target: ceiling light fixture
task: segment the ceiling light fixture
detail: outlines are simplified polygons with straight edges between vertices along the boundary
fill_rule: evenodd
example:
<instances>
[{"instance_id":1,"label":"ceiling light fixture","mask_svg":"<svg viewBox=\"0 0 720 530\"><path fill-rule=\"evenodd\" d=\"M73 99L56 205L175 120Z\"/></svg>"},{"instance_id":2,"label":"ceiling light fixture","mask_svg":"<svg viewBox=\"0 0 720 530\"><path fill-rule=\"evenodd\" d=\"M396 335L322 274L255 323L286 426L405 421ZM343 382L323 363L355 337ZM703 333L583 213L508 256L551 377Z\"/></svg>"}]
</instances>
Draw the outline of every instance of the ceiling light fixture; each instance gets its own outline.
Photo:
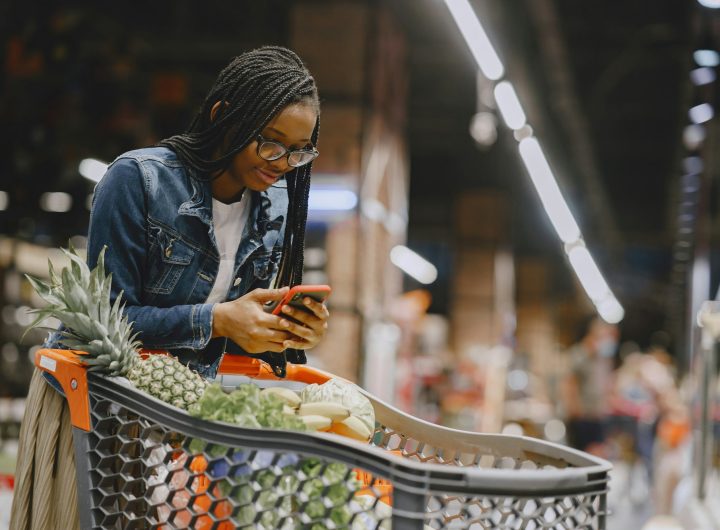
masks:
<instances>
[{"instance_id":1,"label":"ceiling light fixture","mask_svg":"<svg viewBox=\"0 0 720 530\"><path fill-rule=\"evenodd\" d=\"M489 79L494 81L500 79L504 74L504 67L489 39L478 18L467 0L444 0L468 45L482 73Z\"/></svg>"},{"instance_id":2,"label":"ceiling light fixture","mask_svg":"<svg viewBox=\"0 0 720 530\"><path fill-rule=\"evenodd\" d=\"M563 243L570 244L577 241L581 238L581 232L560 190L538 141L534 136L520 141L519 146L520 155L524 163L549 218L559 237Z\"/></svg>"},{"instance_id":3,"label":"ceiling light fixture","mask_svg":"<svg viewBox=\"0 0 720 530\"><path fill-rule=\"evenodd\" d=\"M502 117L509 128L513 130L518 130L525 126L527 122L526 116L515 91L511 83L507 81L501 81L495 86L494 91L495 98Z\"/></svg>"},{"instance_id":4,"label":"ceiling light fixture","mask_svg":"<svg viewBox=\"0 0 720 530\"><path fill-rule=\"evenodd\" d=\"M72 197L70 194L63 192L45 192L40 197L40 206L42 210L50 212L63 213L69 211L72 206Z\"/></svg>"},{"instance_id":5,"label":"ceiling light fixture","mask_svg":"<svg viewBox=\"0 0 720 530\"><path fill-rule=\"evenodd\" d=\"M399 245L392 248L390 255L391 262L407 274L423 284L432 284L437 278L438 272L434 265L418 254L407 247L402 245Z\"/></svg>"},{"instance_id":6,"label":"ceiling light fixture","mask_svg":"<svg viewBox=\"0 0 720 530\"><path fill-rule=\"evenodd\" d=\"M690 71L690 76L691 80L695 86L701 86L709 84L716 80L716 75L715 71L711 68L707 67L699 67Z\"/></svg>"},{"instance_id":7,"label":"ceiling light fixture","mask_svg":"<svg viewBox=\"0 0 720 530\"><path fill-rule=\"evenodd\" d=\"M588 250L583 244L575 244L567 251L567 255L573 269L586 292L593 302L599 301L605 299L610 291L609 287Z\"/></svg>"},{"instance_id":8,"label":"ceiling light fixture","mask_svg":"<svg viewBox=\"0 0 720 530\"><path fill-rule=\"evenodd\" d=\"M100 180L107 170L108 164L95 159L89 158L90 159L85 159L80 162L78 170L82 176L92 181L97 182Z\"/></svg>"},{"instance_id":9,"label":"ceiling light fixture","mask_svg":"<svg viewBox=\"0 0 720 530\"><path fill-rule=\"evenodd\" d=\"M711 120L714 115L714 110L712 106L708 103L702 103L691 108L688 113L689 118L691 122L697 125L704 123Z\"/></svg>"},{"instance_id":10,"label":"ceiling light fixture","mask_svg":"<svg viewBox=\"0 0 720 530\"><path fill-rule=\"evenodd\" d=\"M327 211L345 211L354 209L357 204L357 196L353 191L340 189L323 189L311 188L308 201L308 206L309 210Z\"/></svg>"},{"instance_id":11,"label":"ceiling light fixture","mask_svg":"<svg viewBox=\"0 0 720 530\"><path fill-rule=\"evenodd\" d=\"M703 49L698 49L693 52L693 57L697 65L701 67L705 67L714 68L720 64L720 54L716 51L712 49L707 48Z\"/></svg>"},{"instance_id":12,"label":"ceiling light fixture","mask_svg":"<svg viewBox=\"0 0 720 530\"><path fill-rule=\"evenodd\" d=\"M495 86L494 96L503 119L519 143L519 152L546 212L556 232L565 245L569 260L587 294L593 302L601 318L610 323L619 323L624 317L624 310L612 293L584 243L580 229L563 197L553 173L538 141L534 136L512 84L502 80ZM504 68L468 0L444 0L483 74L492 81L499 81L504 76ZM395 247L391 253L391 261L412 276L399 262L408 258L409 252L424 260L405 247ZM699 66L716 66L720 60L715 52L716 64L711 64L713 56L706 54L707 50L697 50L695 59ZM478 132L471 125L471 133L474 137ZM707 80L707 73L699 74L702 80ZM429 283L437 277L436 270Z\"/></svg>"}]
</instances>

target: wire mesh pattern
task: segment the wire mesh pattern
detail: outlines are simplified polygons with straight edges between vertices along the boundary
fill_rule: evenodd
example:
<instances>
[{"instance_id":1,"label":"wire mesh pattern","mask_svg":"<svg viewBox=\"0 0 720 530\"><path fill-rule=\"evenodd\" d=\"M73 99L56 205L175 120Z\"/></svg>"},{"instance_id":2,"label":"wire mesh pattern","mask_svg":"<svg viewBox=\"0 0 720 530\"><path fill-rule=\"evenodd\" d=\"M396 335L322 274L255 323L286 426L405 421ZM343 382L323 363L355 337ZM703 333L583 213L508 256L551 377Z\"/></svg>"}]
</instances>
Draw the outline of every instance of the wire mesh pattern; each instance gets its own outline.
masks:
<instances>
[{"instance_id":1,"label":"wire mesh pattern","mask_svg":"<svg viewBox=\"0 0 720 530\"><path fill-rule=\"evenodd\" d=\"M425 522L427 527L435 529L502 530L531 530L542 529L565 530L593 530L601 527L601 517L606 515L601 494L574 495L539 498L472 496L465 497L437 494L428 498ZM532 453L525 454L526 458L521 458L491 454L462 452L449 448L438 447L416 439L385 425L378 425L372 440L373 444L412 460L424 463L491 469L530 470L558 469L554 466L531 459Z\"/></svg>"},{"instance_id":2,"label":"wire mesh pattern","mask_svg":"<svg viewBox=\"0 0 720 530\"><path fill-rule=\"evenodd\" d=\"M267 530L305 528L319 530L335 528L367 529L384 528L381 524L390 517L390 507L377 507L387 492L373 482L365 484L357 479L359 472L342 463L293 453L241 448L209 443L170 430L109 401L95 399L92 409L93 429L89 436L90 480L94 522L103 528L184 528L229 530L234 528Z\"/></svg>"},{"instance_id":3,"label":"wire mesh pattern","mask_svg":"<svg viewBox=\"0 0 720 530\"><path fill-rule=\"evenodd\" d=\"M605 492L608 468L563 447L532 440L454 431L427 424L375 402L378 424L370 448L336 438L283 431L244 429L225 424L209 424L125 386L94 376L89 387L91 431L75 430L79 496L85 518L82 528L133 529L269 529L426 530L430 529L501 530L603 530L605 519Z\"/></svg>"},{"instance_id":4,"label":"wire mesh pattern","mask_svg":"<svg viewBox=\"0 0 720 530\"><path fill-rule=\"evenodd\" d=\"M599 511L600 500L598 495L521 499L510 497L469 497L435 496L430 497L426 522L429 527L434 529L505 530L573 529L592 530L597 528L597 515Z\"/></svg>"}]
</instances>

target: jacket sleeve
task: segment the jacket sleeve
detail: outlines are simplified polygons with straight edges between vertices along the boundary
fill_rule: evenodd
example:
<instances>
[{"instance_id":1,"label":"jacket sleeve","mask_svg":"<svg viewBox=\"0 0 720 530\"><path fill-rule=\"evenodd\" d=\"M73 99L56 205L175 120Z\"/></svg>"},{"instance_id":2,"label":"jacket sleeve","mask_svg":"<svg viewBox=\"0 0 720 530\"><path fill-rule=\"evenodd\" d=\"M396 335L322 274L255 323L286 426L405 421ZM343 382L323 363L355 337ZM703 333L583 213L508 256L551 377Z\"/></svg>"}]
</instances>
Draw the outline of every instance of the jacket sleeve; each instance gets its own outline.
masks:
<instances>
[{"instance_id":1,"label":"jacket sleeve","mask_svg":"<svg viewBox=\"0 0 720 530\"><path fill-rule=\"evenodd\" d=\"M153 349L178 348L203 349L211 338L213 304L191 304L162 308L143 305L144 274L147 255L147 198L145 178L142 169L133 158L120 158L112 164L96 187L93 199L88 240L88 265L95 268L100 251L106 245L105 262L106 272L112 273L112 302L122 293L125 305L124 312L127 316L144 347Z\"/></svg>"}]
</instances>

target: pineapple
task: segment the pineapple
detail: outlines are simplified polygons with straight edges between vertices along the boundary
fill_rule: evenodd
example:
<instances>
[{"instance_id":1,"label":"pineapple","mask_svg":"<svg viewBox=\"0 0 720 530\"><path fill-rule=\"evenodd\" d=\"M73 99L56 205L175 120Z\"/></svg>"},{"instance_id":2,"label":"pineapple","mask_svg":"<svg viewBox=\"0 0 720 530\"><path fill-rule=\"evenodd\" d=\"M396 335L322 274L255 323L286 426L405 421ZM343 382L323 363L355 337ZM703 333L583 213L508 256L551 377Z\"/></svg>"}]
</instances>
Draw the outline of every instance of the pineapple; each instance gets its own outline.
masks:
<instances>
[{"instance_id":1,"label":"pineapple","mask_svg":"<svg viewBox=\"0 0 720 530\"><path fill-rule=\"evenodd\" d=\"M200 375L186 367L173 357L161 355L152 355L147 359L143 359L138 352L140 345L126 317L122 315L121 299L122 293L110 305L111 275L104 275L104 247L99 256L96 268L91 271L83 259L78 256L73 247L61 250L71 261L70 266L63 268L59 277L49 262L50 283L27 276L36 292L49 304L45 307L37 310L38 316L28 329L34 328L49 316L59 319L67 329L62 332L61 342L71 349L83 352L82 361L88 366L88 370L108 376L123 376L139 389L165 402L186 410L201 397L207 383Z\"/></svg>"}]
</instances>

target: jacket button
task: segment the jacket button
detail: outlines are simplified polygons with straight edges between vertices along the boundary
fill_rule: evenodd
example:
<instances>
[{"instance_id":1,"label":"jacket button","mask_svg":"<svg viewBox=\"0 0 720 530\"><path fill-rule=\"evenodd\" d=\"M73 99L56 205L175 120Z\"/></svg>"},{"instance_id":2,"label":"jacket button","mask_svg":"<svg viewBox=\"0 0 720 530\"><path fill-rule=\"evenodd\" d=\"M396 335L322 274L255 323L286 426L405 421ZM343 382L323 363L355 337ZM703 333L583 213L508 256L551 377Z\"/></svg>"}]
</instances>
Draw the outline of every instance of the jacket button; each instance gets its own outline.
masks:
<instances>
[{"instance_id":1,"label":"jacket button","mask_svg":"<svg viewBox=\"0 0 720 530\"><path fill-rule=\"evenodd\" d=\"M168 246L165 250L165 255L168 259L172 254L172 246Z\"/></svg>"}]
</instances>

